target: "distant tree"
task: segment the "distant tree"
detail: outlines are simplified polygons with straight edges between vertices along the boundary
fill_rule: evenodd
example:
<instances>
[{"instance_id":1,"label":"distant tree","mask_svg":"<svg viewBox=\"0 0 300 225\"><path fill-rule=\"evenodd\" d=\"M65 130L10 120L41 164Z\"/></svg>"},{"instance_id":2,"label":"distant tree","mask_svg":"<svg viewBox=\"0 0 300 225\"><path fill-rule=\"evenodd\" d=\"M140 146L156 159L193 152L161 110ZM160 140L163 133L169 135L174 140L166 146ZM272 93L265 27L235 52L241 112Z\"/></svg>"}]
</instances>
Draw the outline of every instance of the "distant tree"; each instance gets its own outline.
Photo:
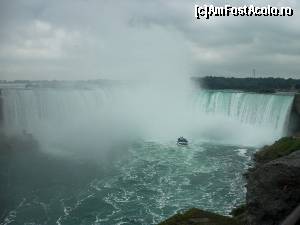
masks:
<instances>
[{"instance_id":1,"label":"distant tree","mask_svg":"<svg viewBox=\"0 0 300 225\"><path fill-rule=\"evenodd\" d=\"M192 78L195 83L204 88L211 89L234 89L248 91L260 92L264 92L269 93L277 91L290 91L294 89L300 90L300 79L293 79L275 78L271 77L263 78L248 78L220 77L206 76L208 77L198 78L196 77Z\"/></svg>"}]
</instances>

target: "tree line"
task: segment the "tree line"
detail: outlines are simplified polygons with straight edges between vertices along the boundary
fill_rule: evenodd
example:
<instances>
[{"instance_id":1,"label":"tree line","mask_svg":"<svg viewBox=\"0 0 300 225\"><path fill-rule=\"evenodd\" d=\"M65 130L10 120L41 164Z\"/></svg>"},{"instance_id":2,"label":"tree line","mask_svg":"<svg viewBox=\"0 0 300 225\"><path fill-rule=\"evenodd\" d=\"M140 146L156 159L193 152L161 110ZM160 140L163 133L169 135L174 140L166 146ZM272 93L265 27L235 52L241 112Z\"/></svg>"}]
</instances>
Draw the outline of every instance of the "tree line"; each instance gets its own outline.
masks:
<instances>
[{"instance_id":1,"label":"tree line","mask_svg":"<svg viewBox=\"0 0 300 225\"><path fill-rule=\"evenodd\" d=\"M270 93L278 91L296 91L300 92L300 79L296 79L288 78L290 79L268 77L266 78L245 78L223 77L218 77L209 76L205 77L193 77L192 80L199 86L206 89L231 89L247 91Z\"/></svg>"}]
</instances>

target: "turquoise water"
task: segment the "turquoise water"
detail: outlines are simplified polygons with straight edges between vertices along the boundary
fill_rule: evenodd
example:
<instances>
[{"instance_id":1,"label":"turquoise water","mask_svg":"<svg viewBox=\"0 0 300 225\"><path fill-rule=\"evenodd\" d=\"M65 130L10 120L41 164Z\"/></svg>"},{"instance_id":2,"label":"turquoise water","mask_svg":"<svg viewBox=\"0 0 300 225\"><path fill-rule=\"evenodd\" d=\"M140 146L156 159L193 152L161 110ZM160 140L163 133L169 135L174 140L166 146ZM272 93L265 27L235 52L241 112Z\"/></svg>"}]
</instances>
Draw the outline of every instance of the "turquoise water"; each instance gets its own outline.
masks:
<instances>
[{"instance_id":1,"label":"turquoise water","mask_svg":"<svg viewBox=\"0 0 300 225\"><path fill-rule=\"evenodd\" d=\"M199 142L192 142L189 147L180 147L173 143L160 143L139 141L111 157L109 162L103 166L103 161L99 158L98 166L102 172L101 177L91 177L87 184L71 192L64 183L56 183L46 187L34 189L22 197L19 201L16 208L10 211L3 224L87 224L99 224L110 225L114 224L141 225L156 224L177 212L192 207L197 207L228 215L234 205L241 204L244 200L245 194L244 181L242 176L249 164L254 148L250 148Z\"/></svg>"}]
</instances>

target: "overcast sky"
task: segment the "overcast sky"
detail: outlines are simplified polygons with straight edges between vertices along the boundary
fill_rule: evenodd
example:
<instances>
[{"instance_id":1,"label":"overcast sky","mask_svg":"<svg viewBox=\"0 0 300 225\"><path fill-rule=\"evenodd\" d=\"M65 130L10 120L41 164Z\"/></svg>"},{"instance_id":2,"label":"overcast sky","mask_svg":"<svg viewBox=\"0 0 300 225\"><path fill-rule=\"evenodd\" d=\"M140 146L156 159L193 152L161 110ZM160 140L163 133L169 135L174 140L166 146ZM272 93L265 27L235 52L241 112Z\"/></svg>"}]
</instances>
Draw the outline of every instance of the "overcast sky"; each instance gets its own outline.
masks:
<instances>
[{"instance_id":1,"label":"overcast sky","mask_svg":"<svg viewBox=\"0 0 300 225\"><path fill-rule=\"evenodd\" d=\"M99 78L118 79L143 79L153 77L184 77L209 75L238 76L250 76L254 67L258 76L276 76L300 78L300 15L298 11L300 7L300 3L295 0L279 0L249 1L245 0L225 1L218 1L158 0L7 0L0 0L0 79L95 79ZM195 20L194 15L194 3L200 5L206 3L219 5L230 4L236 6L251 2L259 5L290 6L295 9L295 15L291 17L259 17L227 17L213 18L209 20Z\"/></svg>"}]
</instances>

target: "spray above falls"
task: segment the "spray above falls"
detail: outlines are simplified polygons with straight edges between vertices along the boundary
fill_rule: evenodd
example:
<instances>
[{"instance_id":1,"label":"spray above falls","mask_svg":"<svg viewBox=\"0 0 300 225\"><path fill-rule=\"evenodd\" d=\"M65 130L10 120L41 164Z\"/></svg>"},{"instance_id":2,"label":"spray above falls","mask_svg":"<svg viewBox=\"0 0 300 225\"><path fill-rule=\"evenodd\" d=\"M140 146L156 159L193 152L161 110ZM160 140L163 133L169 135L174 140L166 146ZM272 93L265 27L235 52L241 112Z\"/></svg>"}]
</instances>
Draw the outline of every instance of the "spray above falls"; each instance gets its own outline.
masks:
<instances>
[{"instance_id":1,"label":"spray above falls","mask_svg":"<svg viewBox=\"0 0 300 225\"><path fill-rule=\"evenodd\" d=\"M284 135L288 118L293 100L293 96L285 95L277 95L203 90L195 92L189 92L185 96L164 90L164 92L150 88L129 88L124 87L110 88L101 87L88 89L68 88L4 89L3 94L4 126L8 132L20 132L24 129L43 141L75 142L80 138L80 143L87 145L101 140L101 136L104 140L113 141L130 138L138 137L148 140L171 141L182 135L194 140L204 139L244 145L261 145L280 137Z\"/></svg>"}]
</instances>

